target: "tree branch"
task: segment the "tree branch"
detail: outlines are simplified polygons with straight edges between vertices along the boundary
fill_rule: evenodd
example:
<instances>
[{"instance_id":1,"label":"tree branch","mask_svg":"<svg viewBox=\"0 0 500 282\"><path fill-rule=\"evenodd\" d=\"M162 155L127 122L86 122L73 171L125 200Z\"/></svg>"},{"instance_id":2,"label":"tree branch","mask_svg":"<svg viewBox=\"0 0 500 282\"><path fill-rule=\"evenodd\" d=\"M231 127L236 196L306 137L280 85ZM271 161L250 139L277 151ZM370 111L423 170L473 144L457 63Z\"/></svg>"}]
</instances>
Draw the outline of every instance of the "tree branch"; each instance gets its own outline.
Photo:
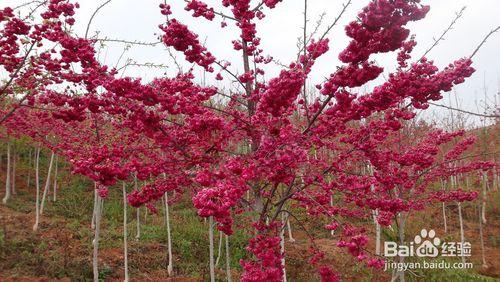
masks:
<instances>
[{"instance_id":1,"label":"tree branch","mask_svg":"<svg viewBox=\"0 0 500 282\"><path fill-rule=\"evenodd\" d=\"M484 117L489 118L500 118L500 115L492 114L494 115L489 115L472 112L465 110L452 107L440 104L437 104L432 102L428 102L428 104L439 107L445 108L451 110L460 112L476 116Z\"/></svg>"}]
</instances>

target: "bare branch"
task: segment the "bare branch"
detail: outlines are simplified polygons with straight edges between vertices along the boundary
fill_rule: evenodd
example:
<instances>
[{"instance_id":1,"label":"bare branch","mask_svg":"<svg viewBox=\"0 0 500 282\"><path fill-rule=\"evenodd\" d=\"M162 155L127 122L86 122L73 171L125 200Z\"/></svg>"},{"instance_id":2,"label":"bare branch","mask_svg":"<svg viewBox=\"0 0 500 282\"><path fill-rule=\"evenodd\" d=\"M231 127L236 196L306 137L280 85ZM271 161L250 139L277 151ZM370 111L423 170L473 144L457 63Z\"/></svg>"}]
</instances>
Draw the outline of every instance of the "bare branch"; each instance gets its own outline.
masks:
<instances>
[{"instance_id":1,"label":"bare branch","mask_svg":"<svg viewBox=\"0 0 500 282\"><path fill-rule=\"evenodd\" d=\"M436 46L437 46L440 41L444 40L444 36L451 30L453 29L453 27L459 19L463 16L463 12L465 11L466 7L465 5L464 7L462 7L460 11L455 13L456 16L455 17L450 24L443 32L440 37L436 40L434 40L434 42L430 48L426 50L426 51L421 57L419 60L420 61Z\"/></svg>"},{"instance_id":2,"label":"bare branch","mask_svg":"<svg viewBox=\"0 0 500 282\"><path fill-rule=\"evenodd\" d=\"M98 38L93 40L101 42L119 43L124 44L134 45L149 46L154 47L157 45L163 43L160 41L154 42L150 42L136 41L134 40L132 41L120 39L102 38Z\"/></svg>"},{"instance_id":3,"label":"bare branch","mask_svg":"<svg viewBox=\"0 0 500 282\"><path fill-rule=\"evenodd\" d=\"M487 40L491 35L500 30L500 26L497 27L489 32L482 41L477 47L469 58L469 59L473 58L482 46Z\"/></svg>"},{"instance_id":4,"label":"bare branch","mask_svg":"<svg viewBox=\"0 0 500 282\"><path fill-rule=\"evenodd\" d=\"M89 38L88 37L88 34L90 26L94 18L99 11L101 9L106 5L111 2L111 0L107 0L107 1L100 5L94 12L89 20L88 24L87 25L85 35L85 39Z\"/></svg>"},{"instance_id":5,"label":"bare branch","mask_svg":"<svg viewBox=\"0 0 500 282\"><path fill-rule=\"evenodd\" d=\"M488 115L479 113L471 112L466 110L455 108L453 107L440 104L432 103L433 102L428 102L428 104L439 107L445 108L451 110L468 114L476 116L484 117L489 118L500 118L500 115Z\"/></svg>"}]
</instances>

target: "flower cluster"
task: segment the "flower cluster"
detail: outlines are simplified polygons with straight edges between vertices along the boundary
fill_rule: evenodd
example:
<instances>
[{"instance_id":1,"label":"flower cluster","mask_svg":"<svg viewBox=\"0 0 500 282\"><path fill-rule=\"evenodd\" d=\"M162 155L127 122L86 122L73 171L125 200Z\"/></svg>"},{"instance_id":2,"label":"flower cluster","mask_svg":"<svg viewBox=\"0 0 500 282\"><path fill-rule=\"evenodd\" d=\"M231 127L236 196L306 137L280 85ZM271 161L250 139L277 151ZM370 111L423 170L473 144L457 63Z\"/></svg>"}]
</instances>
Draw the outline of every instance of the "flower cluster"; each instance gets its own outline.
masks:
<instances>
[{"instance_id":1,"label":"flower cluster","mask_svg":"<svg viewBox=\"0 0 500 282\"><path fill-rule=\"evenodd\" d=\"M215 62L215 57L204 47L200 43L196 34L189 30L189 28L175 19L171 19L166 25L161 25L160 28L164 33L162 37L162 41L167 47L172 47L176 50L184 53L185 57L188 62L195 63L202 67L209 72L213 72L211 64Z\"/></svg>"},{"instance_id":2,"label":"flower cluster","mask_svg":"<svg viewBox=\"0 0 500 282\"><path fill-rule=\"evenodd\" d=\"M213 8L208 8L207 4L201 1L197 0L192 0L187 3L185 10L189 11L193 11L193 17L199 17L201 16L209 20L213 20L215 16Z\"/></svg>"}]
</instances>

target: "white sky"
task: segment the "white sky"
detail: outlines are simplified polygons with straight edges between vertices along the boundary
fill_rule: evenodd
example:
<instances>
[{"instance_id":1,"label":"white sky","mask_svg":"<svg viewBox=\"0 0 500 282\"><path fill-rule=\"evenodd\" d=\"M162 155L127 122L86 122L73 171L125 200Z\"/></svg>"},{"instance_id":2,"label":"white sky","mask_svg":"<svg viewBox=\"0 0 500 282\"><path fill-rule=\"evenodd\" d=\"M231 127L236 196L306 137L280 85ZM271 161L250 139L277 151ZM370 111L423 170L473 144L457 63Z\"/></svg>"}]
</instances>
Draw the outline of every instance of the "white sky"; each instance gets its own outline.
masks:
<instances>
[{"instance_id":1,"label":"white sky","mask_svg":"<svg viewBox=\"0 0 500 282\"><path fill-rule=\"evenodd\" d=\"M440 68L458 58L469 56L489 31L500 24L500 0L423 0L423 4L431 4L431 9L426 18L418 22L409 24L411 33L416 35L418 44L414 52L415 58L419 58L433 43L433 38L438 38L463 6L467 6L463 16L442 42L428 55ZM151 42L157 41L158 25L164 23L165 19L160 13L158 5L161 1L141 0L113 0L98 13L92 24L90 34L100 31L99 38L107 37L115 39L135 40ZM258 34L262 39L261 45L268 54L286 65L294 59L297 51L297 38L302 36L303 10L303 0L286 0L268 14L258 27ZM477 112L483 112L484 98L484 85L486 85L490 107L499 98L500 82L500 32L491 37L474 58L475 74L463 84L455 88L461 108ZM184 0L170 0L174 17L189 25L200 37L200 41L205 41L208 49L219 59L227 59L233 62L232 70L241 73L241 55L232 49L231 40L238 38L237 30L229 20L226 29L220 29L221 18L217 17L211 23L201 18L192 18L189 13L183 10ZM355 18L356 14L370 1L367 0L351 0L353 2L338 24L329 35L330 41L330 51L318 60L309 83L314 85L320 82L340 65L337 55L348 43L343 27ZM169 69L152 69L137 67L127 68L125 75L143 77L146 81L165 72L170 75L176 74L176 68L163 46L159 45L155 47L134 46L124 54L120 64L124 63L127 57L141 63L167 64ZM309 31L313 28L321 13L326 13L320 33L337 16L346 0L309 0ZM77 12L75 31L83 37L88 20L96 7L105 1L80 0L81 7ZM123 44L109 44L101 52L101 61L114 66L123 51ZM395 69L395 54L373 57L378 63L386 68L386 73ZM230 11L221 7L220 0L205 0L207 4L229 15ZM267 79L277 74L280 68L272 64L266 68ZM15 6L24 2L17 0L2 0L0 6ZM448 93L440 103L449 104ZM436 110L437 116L444 115L443 110ZM212 82L211 75L207 75L207 81ZM176 56L182 61L182 54ZM230 80L224 80L224 84L228 84ZM383 79L375 82L381 83ZM360 89L361 94L365 89Z\"/></svg>"}]
</instances>

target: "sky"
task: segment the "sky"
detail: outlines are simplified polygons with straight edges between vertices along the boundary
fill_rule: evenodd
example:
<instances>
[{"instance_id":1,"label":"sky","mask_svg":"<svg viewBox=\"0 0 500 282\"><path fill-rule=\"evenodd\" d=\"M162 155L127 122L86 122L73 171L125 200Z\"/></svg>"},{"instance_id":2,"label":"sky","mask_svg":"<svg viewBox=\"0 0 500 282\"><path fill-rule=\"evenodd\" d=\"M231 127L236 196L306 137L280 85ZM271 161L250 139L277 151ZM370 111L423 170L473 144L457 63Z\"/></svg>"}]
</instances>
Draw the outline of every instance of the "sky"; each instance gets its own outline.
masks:
<instances>
[{"instance_id":1,"label":"sky","mask_svg":"<svg viewBox=\"0 0 500 282\"><path fill-rule=\"evenodd\" d=\"M431 9L426 18L416 23L410 23L408 27L418 43L413 53L416 59L424 53L450 24L462 7L466 7L463 15L445 37L427 56L441 68L459 58L469 56L490 30L500 25L500 0L423 0L422 3L430 5ZM122 39L133 41L153 42L158 41L158 25L165 23L165 17L161 15L158 6L161 1L143 0L111 0L95 17L90 27L90 37L97 34L98 38ZM486 92L486 103L493 108L500 96L500 31L491 37L474 58L474 66L476 73L463 84L457 87L450 93L445 94L441 104L457 106L468 111L483 112ZM304 0L285 0L267 14L257 27L258 35L262 39L261 47L276 60L287 65L296 58L297 48L297 38L302 36L303 14ZM233 62L232 71L242 73L241 54L232 49L231 41L238 37L238 31L229 20L227 28L220 28L221 18L217 16L212 23L200 18L192 18L189 12L184 10L184 0L170 0L174 17L186 24L199 35L200 40L215 57ZM170 55L160 43L154 47L132 46L124 52L124 44L108 43L100 51L100 61L113 66L123 66L127 59L140 63L164 64L166 68L127 67L122 75L142 77L146 81L165 74L173 75L178 71ZM318 59L308 83L313 86L322 81L342 65L337 58L339 52L347 46L349 39L344 32L344 26L356 18L356 15L370 0L353 0L338 23L329 34L330 44L330 52ZM348 0L308 0L308 19L309 33L314 28L321 14L325 14L318 33L323 32L342 10L342 5ZM76 18L75 32L83 37L89 19L97 7L106 1L82 0ZM385 68L385 76L396 69L395 53L373 56L377 63ZM422 117L436 119L440 119L448 115L448 111L432 106ZM276 64L271 64L266 67L266 79L271 78L279 73L281 67ZM222 7L219 0L205 0L207 4L229 15L231 11ZM382 77L362 89L355 89L352 91L362 94L384 81ZM17 0L2 0L0 6L15 6L25 2ZM199 67L195 72L206 78L207 83L215 83L211 74L204 76ZM469 123L474 124L481 123L481 119L469 117ZM219 86L230 87L230 80L225 79ZM182 54L173 54L182 62ZM184 64L183 67L186 71L190 65ZM253 6L259 1L253 0Z\"/></svg>"}]
</instances>

